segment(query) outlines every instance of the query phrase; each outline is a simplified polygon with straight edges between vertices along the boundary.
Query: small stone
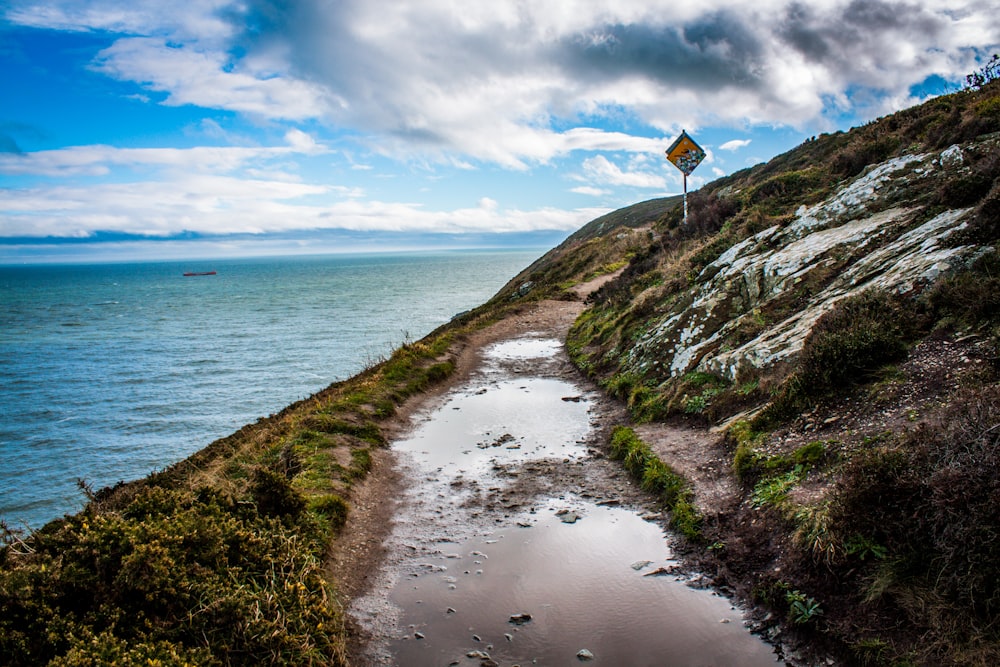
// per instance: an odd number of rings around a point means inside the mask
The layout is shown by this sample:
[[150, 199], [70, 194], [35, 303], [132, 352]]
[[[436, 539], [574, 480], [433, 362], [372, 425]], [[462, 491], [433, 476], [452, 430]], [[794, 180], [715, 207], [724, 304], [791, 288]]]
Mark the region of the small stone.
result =
[[466, 654], [467, 657], [477, 659], [486, 660], [490, 659], [489, 654], [483, 651], [473, 650]]
[[474, 634], [472, 637], [473, 640], [477, 642], [481, 642], [482, 640], [480, 636]]
[[512, 642], [513, 640], [513, 635], [509, 633], [505, 633], [504, 635], [505, 639], [509, 642]]
[[414, 637], [419, 640], [420, 639], [424, 639], [425, 635], [421, 632], [417, 631], [418, 632], [414, 632]]
[[575, 656], [581, 661], [586, 661], [593, 660], [595, 656], [592, 652], [587, 649], [581, 649]]
[[517, 625], [521, 625], [530, 622], [532, 618], [530, 614], [526, 613], [511, 614], [508, 621]]
[[571, 512], [562, 516], [561, 519], [562, 523], [572, 524], [576, 523], [581, 517], [575, 513]]

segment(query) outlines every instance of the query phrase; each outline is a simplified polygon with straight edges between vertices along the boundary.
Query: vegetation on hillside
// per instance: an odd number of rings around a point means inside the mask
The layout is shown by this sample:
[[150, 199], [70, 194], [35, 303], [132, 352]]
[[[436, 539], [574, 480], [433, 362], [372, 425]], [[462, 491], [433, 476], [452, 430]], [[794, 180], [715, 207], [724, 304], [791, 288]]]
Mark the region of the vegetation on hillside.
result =
[[419, 342], [408, 342], [367, 370], [214, 443], [184, 461], [136, 482], [94, 491], [80, 483], [90, 500], [83, 512], [53, 521], [30, 535], [3, 525], [0, 538], [0, 654], [8, 665], [174, 665], [347, 664], [345, 623], [335, 582], [339, 573], [328, 571], [325, 553], [350, 516], [351, 489], [370, 472], [373, 450], [386, 445], [382, 425], [405, 399], [448, 377], [455, 368], [449, 350], [467, 331], [496, 320], [528, 299], [505, 296], [468, 313]]
[[[690, 540], [692, 554], [723, 581], [776, 612], [797, 632], [864, 665], [992, 664], [1000, 654], [998, 566], [995, 549], [1000, 511], [1000, 309], [1000, 154], [974, 142], [1000, 131], [1000, 83], [984, 80], [976, 86], [845, 132], [819, 136], [774, 160], [720, 179], [691, 194], [686, 225], [676, 197], [645, 202], [593, 221], [509, 283], [494, 299], [417, 342], [408, 342], [364, 372], [216, 442], [183, 462], [140, 481], [94, 492], [86, 509], [27, 535], [4, 526], [0, 534], [0, 653], [10, 665], [346, 664], [345, 629], [335, 579], [324, 563], [326, 550], [350, 517], [352, 491], [371, 469], [373, 453], [386, 442], [382, 429], [402, 401], [452, 374], [454, 349], [466, 334], [539, 298], [571, 299], [573, 284], [601, 275], [616, 275], [592, 299], [567, 342], [574, 361], [612, 394], [626, 401], [636, 421], [680, 420], [699, 426], [727, 424], [726, 451], [741, 492], [733, 506], [714, 516], [699, 513], [695, 489], [628, 429], [616, 429], [610, 453], [671, 509], [674, 526]], [[847, 297], [815, 323], [797, 359], [730, 378], [698, 370], [674, 375], [667, 365], [629, 365], [637, 340], [666, 314], [688, 308], [706, 269], [731, 247], [768, 228], [792, 225], [796, 210], [822, 201], [874, 165], [900, 155], [944, 149], [954, 144], [967, 144], [964, 167], [917, 191], [888, 191], [872, 206], [912, 208], [914, 226], [956, 206], [973, 211], [950, 242], [979, 248], [969, 265], [907, 295], [875, 289]], [[950, 383], [925, 380], [929, 410], [902, 425], [882, 423], [873, 408], [902, 399], [914, 350], [939, 340], [962, 346], [969, 369]], [[718, 345], [739, 346], [796, 312], [848, 266], [834, 256], [762, 307], [739, 314], [739, 324]], [[869, 411], [842, 440], [795, 439], [850, 405]]]
[[[571, 331], [568, 343], [573, 360], [613, 395], [625, 401], [637, 422], [676, 420], [699, 426], [726, 425], [725, 447], [741, 494], [717, 516], [703, 516], [690, 554], [726, 584], [773, 611], [798, 636], [863, 665], [988, 665], [1000, 658], [997, 539], [1000, 513], [1000, 224], [1000, 83], [986, 78], [972, 87], [845, 132], [819, 136], [769, 162], [715, 181], [690, 196], [688, 224], [674, 208], [645, 226], [645, 243], [630, 247], [628, 266], [596, 294]], [[898, 206], [912, 210], [909, 230], [953, 208], [970, 211], [948, 243], [974, 249], [966, 265], [906, 293], [874, 288], [844, 298], [814, 323], [800, 351], [792, 360], [743, 370], [733, 378], [695, 369], [677, 375], [668, 363], [635, 364], [637, 342], [689, 305], [720, 254], [764, 230], [793, 224], [800, 207], [818, 204], [876, 165], [898, 156], [938, 152], [957, 144], [964, 148], [961, 169], [940, 170], [928, 188], [888, 188], [868, 204], [866, 216]], [[831, 255], [755, 310], [730, 314], [740, 325], [702, 350], [737, 348], [795, 314], [850, 266], [843, 256]], [[809, 433], [831, 432], [837, 422], [851, 422], [834, 439], [818, 440]], [[934, 359], [936, 345], [957, 351], [953, 357]], [[635, 467], [644, 450], [635, 442], [629, 451]], [[903, 423], [887, 415], [906, 413]]]

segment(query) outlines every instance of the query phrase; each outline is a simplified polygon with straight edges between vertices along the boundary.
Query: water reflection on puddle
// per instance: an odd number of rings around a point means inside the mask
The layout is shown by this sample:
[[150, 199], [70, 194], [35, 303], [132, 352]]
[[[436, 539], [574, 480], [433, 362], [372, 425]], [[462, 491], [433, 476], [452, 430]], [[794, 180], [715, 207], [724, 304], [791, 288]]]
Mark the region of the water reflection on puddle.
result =
[[526, 337], [496, 343], [486, 349], [484, 355], [488, 359], [498, 359], [520, 360], [544, 358], [555, 356], [561, 348], [561, 343], [555, 339], [543, 338]]
[[[575, 385], [553, 377], [521, 376], [507, 362], [554, 358], [561, 348], [557, 340], [525, 337], [486, 349], [483, 371], [426, 416], [409, 438], [393, 445], [408, 458], [414, 482], [391, 539], [405, 556], [395, 563], [385, 586], [389, 611], [368, 613], [392, 616], [394, 628], [383, 665], [579, 665], [578, 652], [585, 649], [594, 655], [587, 665], [736, 665], [752, 667], [777, 664], [773, 649], [746, 631], [740, 614], [726, 600], [706, 590], [696, 590], [670, 572], [673, 564], [669, 543], [661, 528], [626, 509], [609, 506], [556, 488], [509, 505], [482, 503], [483, 491], [497, 495], [535, 473], [520, 467], [554, 459], [558, 464], [591, 471], [585, 441], [592, 429], [589, 397]], [[531, 615], [520, 623], [510, 620], [515, 613]]]
[[[775, 665], [773, 650], [746, 633], [741, 615], [724, 600], [706, 591], [692, 589], [670, 574], [652, 574], [671, 570], [671, 554], [660, 529], [629, 511], [580, 502], [574, 503], [571, 512], [581, 517], [574, 523], [566, 523], [555, 512], [567, 503], [553, 500], [533, 516], [532, 527], [513, 526], [455, 544], [443, 544], [439, 556], [417, 564], [391, 595], [402, 609], [407, 635], [392, 646], [399, 665], [480, 664], [466, 655], [479, 649], [502, 664], [579, 665], [577, 653], [584, 648], [594, 654], [593, 665]], [[529, 622], [520, 623], [510, 620], [514, 614], [530, 614]]]
[[493, 460], [516, 461], [547, 458], [574, 458], [585, 453], [579, 442], [590, 430], [587, 402], [578, 389], [565, 381], [545, 378], [526, 378], [497, 381], [455, 394], [438, 410], [427, 417], [413, 437], [394, 444], [395, 449], [412, 453], [424, 469], [439, 469], [448, 473], [483, 474]]

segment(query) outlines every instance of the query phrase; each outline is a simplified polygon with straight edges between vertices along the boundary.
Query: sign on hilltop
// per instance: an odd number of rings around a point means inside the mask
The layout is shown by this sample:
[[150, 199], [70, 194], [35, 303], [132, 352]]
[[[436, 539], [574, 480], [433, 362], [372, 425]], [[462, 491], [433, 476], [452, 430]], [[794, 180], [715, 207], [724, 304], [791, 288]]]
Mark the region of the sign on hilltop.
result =
[[667, 159], [682, 172], [684, 184], [684, 221], [687, 222], [687, 177], [702, 161], [707, 156], [705, 152], [683, 129], [680, 135], [666, 151]]

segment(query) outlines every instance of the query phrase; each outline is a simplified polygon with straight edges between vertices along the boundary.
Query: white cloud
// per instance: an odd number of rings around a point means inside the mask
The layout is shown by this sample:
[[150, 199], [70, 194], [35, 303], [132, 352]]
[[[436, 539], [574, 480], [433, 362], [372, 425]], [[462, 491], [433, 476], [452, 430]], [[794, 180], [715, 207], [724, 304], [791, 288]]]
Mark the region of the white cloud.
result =
[[611, 193], [610, 191], [589, 186], [579, 186], [581, 187], [572, 188], [570, 192], [591, 196], [603, 196]]
[[197, 46], [169, 45], [164, 38], [136, 37], [120, 39], [99, 54], [95, 66], [99, 71], [118, 79], [139, 82], [146, 89], [167, 94], [164, 104], [174, 106], [190, 104], [210, 108], [227, 109], [265, 118], [298, 120], [325, 117], [332, 98], [323, 87], [286, 76], [276, 75], [273, 71], [248, 69], [246, 61], [234, 62], [221, 50], [200, 50]]
[[582, 164], [584, 173], [588, 179], [594, 182], [611, 185], [662, 189], [666, 187], [666, 180], [663, 176], [646, 172], [626, 172], [602, 155], [586, 159]]
[[344, 187], [294, 182], [287, 180], [239, 178], [177, 171], [158, 181], [6, 190], [4, 207], [0, 214], [0, 237], [86, 237], [96, 230], [166, 238], [186, 231], [204, 234], [272, 233], [314, 229], [339, 229], [357, 231], [462, 232], [520, 232], [540, 230], [573, 230], [607, 210], [587, 208], [564, 210], [548, 207], [531, 210], [503, 209], [495, 200], [484, 196], [474, 207], [432, 211], [416, 203], [366, 200], [359, 191]]
[[109, 31], [123, 36], [99, 55], [94, 66], [106, 74], [166, 95], [163, 104], [203, 106], [274, 119], [316, 119], [359, 130], [381, 154], [463, 163], [465, 156], [519, 170], [574, 150], [645, 150], [646, 138], [576, 126], [580, 113], [607, 119], [608, 109], [625, 109], [635, 118], [666, 133], [707, 124], [821, 124], [832, 99], [851, 107], [849, 91], [873, 89], [878, 93], [864, 104], [892, 108], [910, 102], [909, 87], [934, 73], [954, 80], [973, 68], [974, 49], [1000, 45], [1000, 23], [986, 5], [965, 0], [926, 0], [918, 4], [894, 4], [884, 0], [765, 0], [749, 8], [741, 0], [716, 0], [678, 5], [674, 0], [620, 0], [614, 3], [523, 3], [512, 0], [457, 6], [449, 0], [426, 0], [422, 3], [309, 0], [273, 7], [214, 0], [168, 5], [153, 0], [47, 0], [22, 3], [7, 12], [8, 21], [37, 27]]
[[128, 167], [137, 169], [151, 167], [203, 172], [232, 172], [249, 164], [292, 155], [314, 155], [323, 153], [328, 150], [302, 131], [292, 129], [285, 136], [288, 145], [268, 147], [214, 147], [174, 148], [123, 148], [101, 145], [71, 147], [55, 150], [24, 153], [0, 153], [0, 173], [54, 176], [89, 175], [105, 175], [110, 173], [112, 167]]
[[[26, 184], [33, 176], [64, 181], [7, 188], [0, 212], [0, 235], [87, 235], [96, 229], [168, 236], [182, 230], [218, 233], [336, 227], [351, 229], [478, 230], [573, 229], [597, 209], [505, 208], [506, 196], [490, 194], [466, 209], [449, 204], [434, 212], [416, 204], [367, 199], [366, 189], [304, 176], [303, 158], [333, 152], [344, 159], [329, 166], [328, 174], [383, 179], [406, 174], [405, 168], [386, 172], [383, 158], [406, 163], [428, 181], [450, 169], [470, 172], [494, 165], [529, 176], [580, 163], [572, 193], [611, 198], [618, 189], [679, 190], [679, 176], [662, 162], [662, 149], [681, 128], [737, 127], [744, 131], [774, 126], [822, 129], [853, 114], [878, 115], [911, 103], [910, 88], [933, 74], [954, 81], [975, 68], [976, 49], [1000, 49], [1000, 21], [988, 2], [928, 0], [910, 4], [884, 0], [761, 0], [751, 7], [740, 0], [704, 0], [698, 3], [652, 0], [455, 3], [451, 0], [402, 1], [312, 0], [278, 3], [213, 0], [167, 3], [157, 0], [13, 0], [3, 14], [8, 23], [41, 29], [92, 32], [111, 44], [92, 56], [91, 71], [134, 85], [133, 102], [229, 111], [272, 133], [285, 131], [283, 145], [258, 147], [207, 118], [191, 132], [226, 146], [183, 148], [125, 148], [103, 145], [0, 154], [0, 172]], [[724, 142], [717, 150], [734, 151], [750, 145], [750, 138]]]
[[750, 139], [746, 139], [742, 140], [733, 140], [726, 142], [719, 146], [719, 150], [735, 151], [745, 147], [749, 145], [753, 141]]

